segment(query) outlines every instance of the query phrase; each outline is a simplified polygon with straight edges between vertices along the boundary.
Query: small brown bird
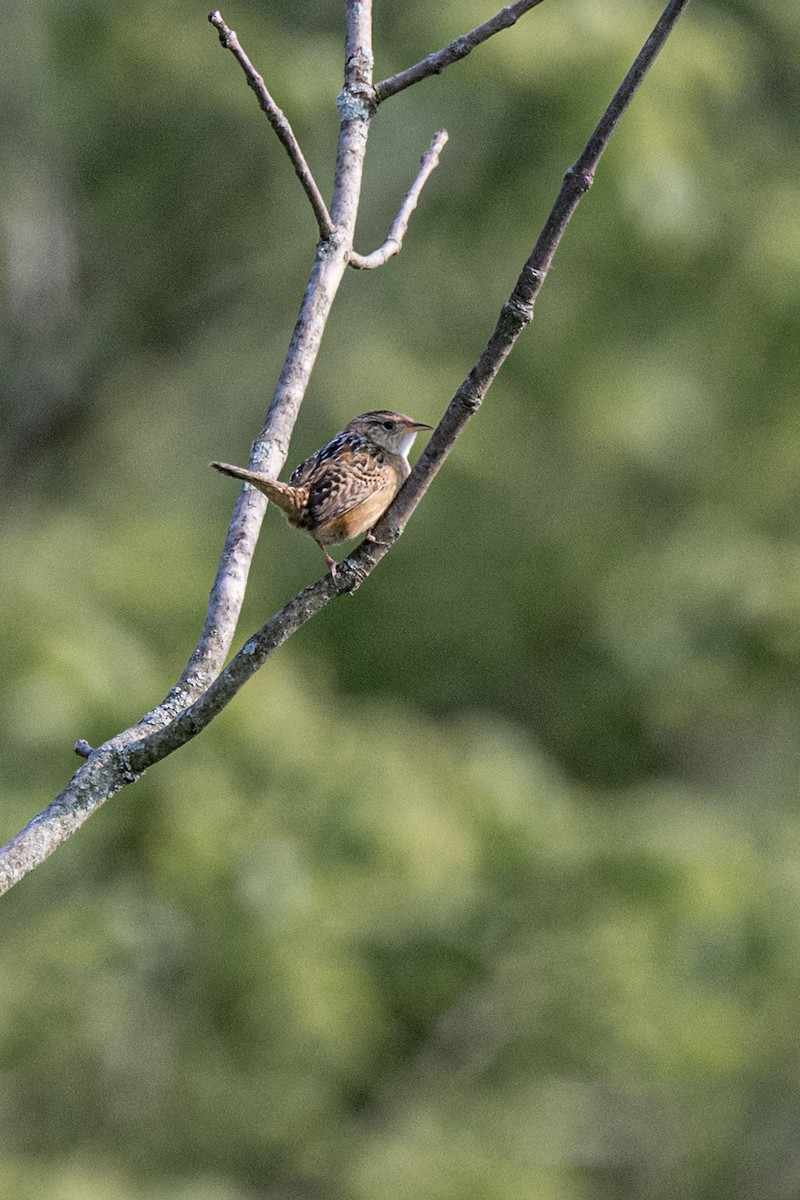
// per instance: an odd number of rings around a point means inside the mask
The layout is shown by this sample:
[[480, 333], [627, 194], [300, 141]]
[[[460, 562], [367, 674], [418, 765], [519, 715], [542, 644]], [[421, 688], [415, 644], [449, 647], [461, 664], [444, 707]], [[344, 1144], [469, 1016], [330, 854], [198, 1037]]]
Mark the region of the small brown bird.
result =
[[257, 472], [220, 462], [210, 464], [217, 470], [247, 482], [262, 492], [282, 510], [292, 525], [308, 532], [321, 548], [331, 574], [336, 575], [336, 563], [324, 547], [354, 538], [373, 527], [391, 503], [410, 471], [407, 457], [418, 431], [433, 428], [400, 413], [380, 410], [365, 413], [355, 418], [333, 439], [295, 469], [288, 483], [271, 479]]

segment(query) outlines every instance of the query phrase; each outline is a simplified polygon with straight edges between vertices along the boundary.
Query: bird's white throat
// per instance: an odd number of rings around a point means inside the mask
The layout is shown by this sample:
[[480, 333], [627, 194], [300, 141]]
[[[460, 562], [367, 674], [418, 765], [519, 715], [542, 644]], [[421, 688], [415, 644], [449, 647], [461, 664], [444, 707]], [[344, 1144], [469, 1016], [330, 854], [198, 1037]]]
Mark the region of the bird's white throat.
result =
[[408, 460], [408, 455], [414, 443], [418, 431], [412, 431], [405, 435], [400, 443], [396, 452], [405, 459]]

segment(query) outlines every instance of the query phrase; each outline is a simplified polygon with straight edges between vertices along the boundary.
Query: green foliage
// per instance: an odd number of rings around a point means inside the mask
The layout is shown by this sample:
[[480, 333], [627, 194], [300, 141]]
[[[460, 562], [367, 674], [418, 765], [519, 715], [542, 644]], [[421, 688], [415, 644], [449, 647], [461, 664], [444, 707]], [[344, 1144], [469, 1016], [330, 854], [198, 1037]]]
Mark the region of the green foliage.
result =
[[[797, 672], [800, 661], [800, 549], [796, 528], [799, 199], [796, 64], [800, 25], [793, 7], [695, 1], [622, 124], [568, 233], [525, 336], [398, 545], [355, 599], [341, 598], [286, 647], [206, 734], [114, 801], [4, 902], [0, 956], [0, 1196], [50, 1200], [300, 1200], [655, 1200], [793, 1196], [797, 1189], [798, 965]], [[1, 318], [4, 519], [0, 533], [4, 832], [10, 836], [57, 792], [75, 766], [75, 738], [100, 743], [158, 701], [180, 672], [201, 622], [235, 491], [205, 464], [246, 458], [282, 361], [313, 252], [314, 224], [287, 161], [198, 5], [49, 5], [12, 5], [5, 32], [16, 53], [3, 80], [3, 239], [9, 302]], [[296, 463], [354, 414], [379, 403], [433, 422], [479, 353], [561, 181], [656, 17], [655, 7], [568, 0], [540, 8], [456, 67], [383, 105], [373, 124], [357, 248], [380, 243], [435, 128], [451, 135], [396, 261], [344, 281], [291, 450]], [[294, 125], [324, 193], [329, 191], [341, 65], [342, 5], [271, 3], [223, 10]], [[376, 4], [377, 76], [391, 74], [490, 14], [485, 4]], [[319, 572], [319, 552], [269, 511], [251, 576], [242, 637]]]

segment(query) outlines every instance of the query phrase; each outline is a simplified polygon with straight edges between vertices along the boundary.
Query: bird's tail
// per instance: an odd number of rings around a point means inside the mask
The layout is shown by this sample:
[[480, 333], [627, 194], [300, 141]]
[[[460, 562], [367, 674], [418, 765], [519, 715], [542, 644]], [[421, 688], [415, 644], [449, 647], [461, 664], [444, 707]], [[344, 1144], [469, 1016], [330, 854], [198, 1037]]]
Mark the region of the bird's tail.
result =
[[229, 464], [215, 461], [209, 464], [222, 473], [247, 482], [264, 494], [282, 510], [290, 520], [298, 521], [302, 514], [306, 498], [304, 490], [287, 483], [271, 479], [257, 472]]

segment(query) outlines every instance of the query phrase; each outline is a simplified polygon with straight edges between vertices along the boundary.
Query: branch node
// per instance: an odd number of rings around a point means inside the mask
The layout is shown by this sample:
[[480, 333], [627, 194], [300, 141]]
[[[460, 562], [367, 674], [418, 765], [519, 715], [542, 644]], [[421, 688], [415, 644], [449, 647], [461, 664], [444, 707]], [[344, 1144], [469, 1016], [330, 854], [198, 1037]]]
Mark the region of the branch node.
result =
[[593, 169], [588, 169], [575, 164], [567, 169], [564, 176], [564, 182], [573, 184], [580, 195], [584, 194], [589, 190], [593, 183], [595, 173]]
[[84, 739], [79, 739], [74, 746], [74, 752], [81, 758], [88, 759], [93, 752], [93, 747]]
[[236, 33], [226, 25], [219, 11], [214, 9], [208, 16], [209, 21], [218, 31], [220, 42], [224, 49], [229, 49], [231, 44], [232, 39], [236, 38]]
[[371, 572], [352, 558], [348, 558], [338, 565], [335, 581], [337, 594], [351, 594], [355, 593]]
[[341, 247], [341, 240], [335, 228], [328, 237], [321, 237], [317, 244], [316, 255], [318, 259], [323, 260], [335, 257]]
[[465, 412], [471, 416], [475, 414], [481, 407], [483, 400], [483, 391], [478, 387], [471, 383], [469, 377], [459, 390], [457, 394], [454, 398]]
[[537, 289], [542, 285], [546, 277], [547, 272], [540, 268], [534, 266], [529, 263], [526, 263], [521, 274], [521, 279], [531, 286]]
[[502, 307], [502, 313], [509, 316], [518, 324], [523, 327], [529, 323], [533, 319], [534, 303], [532, 299], [526, 299], [515, 292], [509, 298]]
[[371, 86], [364, 84], [346, 86], [338, 95], [336, 103], [342, 122], [357, 121], [369, 122], [377, 107], [374, 90]]
[[133, 783], [140, 777], [141, 773], [134, 770], [130, 760], [129, 753], [130, 747], [122, 745], [115, 747], [114, 753], [119, 767], [121, 779], [124, 784], [129, 784]]

